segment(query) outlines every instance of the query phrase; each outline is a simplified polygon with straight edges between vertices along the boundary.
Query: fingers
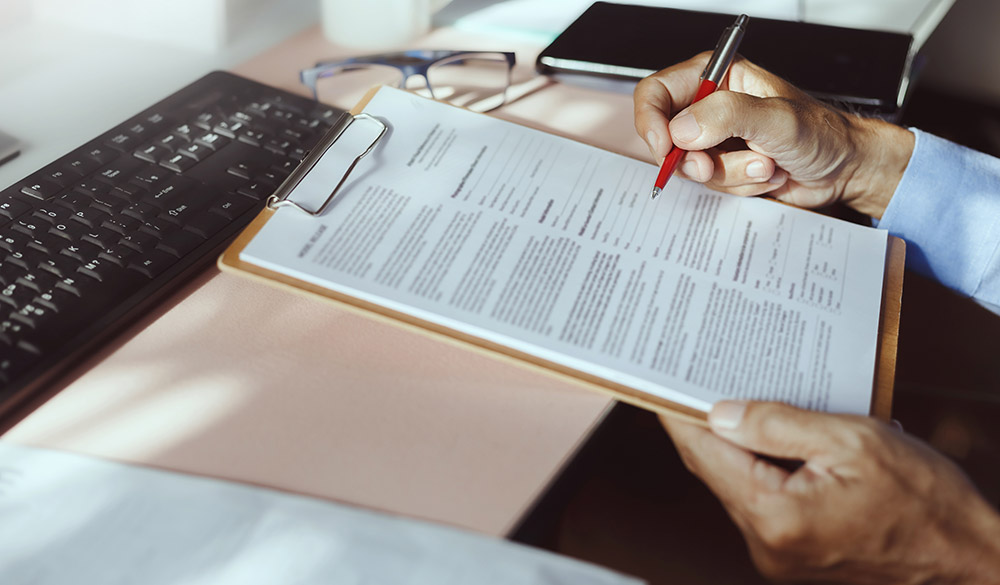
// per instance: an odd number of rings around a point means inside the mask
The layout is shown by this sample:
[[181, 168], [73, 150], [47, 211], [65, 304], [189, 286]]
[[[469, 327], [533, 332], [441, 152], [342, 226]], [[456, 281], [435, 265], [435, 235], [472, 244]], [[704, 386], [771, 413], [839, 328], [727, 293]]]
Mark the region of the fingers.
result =
[[671, 436], [685, 464], [691, 472], [698, 476], [706, 485], [726, 506], [737, 521], [748, 514], [745, 503], [753, 500], [752, 492], [759, 490], [770, 492], [778, 491], [788, 476], [788, 472], [761, 459], [752, 453], [717, 436], [707, 429], [669, 417], [660, 416], [660, 420]]
[[634, 93], [634, 119], [637, 132], [647, 143], [655, 161], [660, 162], [673, 146], [668, 127], [669, 119], [679, 110], [693, 100], [699, 81], [699, 76], [708, 58], [706, 53], [664, 70], [639, 82]]
[[709, 415], [709, 423], [713, 432], [739, 446], [756, 453], [786, 459], [796, 459], [808, 461], [835, 451], [846, 442], [865, 433], [866, 425], [860, 421], [866, 417], [854, 417], [810, 411], [779, 403], [759, 402], [724, 401], [716, 404]]
[[696, 151], [688, 152], [678, 170], [679, 175], [697, 182], [704, 183], [711, 188], [741, 196], [756, 196], [772, 192], [785, 184], [789, 173], [777, 167], [773, 159], [748, 150], [723, 152], [711, 149], [706, 151]]

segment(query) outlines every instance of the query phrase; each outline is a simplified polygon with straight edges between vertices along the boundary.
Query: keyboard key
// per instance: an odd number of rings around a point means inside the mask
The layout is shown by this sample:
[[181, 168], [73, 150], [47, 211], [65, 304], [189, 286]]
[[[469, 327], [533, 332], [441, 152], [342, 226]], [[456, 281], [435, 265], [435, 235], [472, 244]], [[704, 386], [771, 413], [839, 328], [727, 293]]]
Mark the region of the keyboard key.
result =
[[135, 232], [145, 222], [123, 215], [119, 215], [102, 221], [101, 227], [115, 232], [121, 235], [126, 235]]
[[241, 216], [255, 206], [252, 201], [243, 196], [226, 194], [222, 199], [216, 201], [209, 211], [229, 220], [235, 219]]
[[79, 261], [66, 255], [56, 254], [51, 257], [46, 259], [39, 263], [39, 269], [44, 270], [60, 278], [67, 277], [73, 273], [79, 265]]
[[128, 258], [134, 254], [136, 251], [120, 244], [110, 248], [109, 248], [98, 254], [98, 259], [109, 262], [117, 266], [122, 267], [126, 266]]
[[142, 164], [141, 162], [129, 157], [123, 157], [103, 167], [95, 174], [95, 178], [104, 182], [114, 185], [134, 176], [139, 170]]
[[77, 192], [85, 194], [91, 197], [100, 197], [105, 195], [111, 191], [112, 185], [108, 183], [91, 179], [87, 179], [76, 184], [73, 188]]
[[80, 263], [86, 258], [90, 258], [94, 257], [99, 253], [100, 249], [93, 244], [88, 242], [81, 241], [67, 246], [60, 251], [59, 254], [69, 257]]
[[216, 151], [228, 144], [230, 139], [214, 132], [208, 132], [196, 138], [195, 142], [204, 146], [214, 151]]
[[3, 303], [14, 310], [18, 310], [31, 301], [36, 295], [37, 291], [16, 281], [7, 285], [2, 289], [0, 289], [0, 303]]
[[151, 235], [159, 239], [160, 239], [177, 230], [177, 226], [159, 217], [148, 219], [140, 228], [140, 232]]
[[107, 164], [118, 158], [119, 153], [113, 149], [105, 146], [98, 146], [86, 149], [86, 155], [88, 156], [99, 164]]
[[[212, 149], [198, 142], [194, 142], [177, 151], [181, 155], [187, 156], [197, 161], [199, 161], [205, 158], [213, 152]], [[173, 170], [177, 170], [171, 167], [167, 167]]]
[[141, 202], [162, 209], [170, 206], [185, 193], [194, 188], [196, 181], [183, 176], [176, 176], [162, 185], [157, 189], [142, 196]]
[[205, 238], [189, 231], [181, 230], [169, 235], [158, 243], [156, 249], [180, 258], [189, 253], [205, 241]]
[[103, 221], [109, 218], [110, 214], [96, 208], [88, 206], [88, 207], [77, 211], [70, 216], [70, 219], [89, 228], [100, 226]]
[[145, 221], [149, 218], [154, 217], [159, 214], [160, 210], [156, 207], [147, 203], [141, 202], [137, 202], [131, 204], [125, 208], [121, 212], [123, 216], [130, 217], [140, 221]]
[[138, 170], [133, 177], [128, 180], [129, 183], [139, 185], [147, 189], [153, 189], [174, 176], [168, 173], [161, 168], [156, 166], [147, 166]]
[[88, 175], [100, 166], [100, 162], [95, 160], [91, 157], [77, 156], [72, 156], [60, 162], [61, 168], [66, 171], [67, 175], [74, 175], [80, 177]]
[[[100, 248], [107, 248], [117, 243], [121, 236], [118, 232], [104, 227], [100, 227], [89, 231], [81, 238], [82, 242], [90, 243]], [[102, 226], [104, 225], [102, 221]]]
[[162, 166], [178, 173], [181, 173], [195, 165], [197, 161], [190, 156], [187, 156], [183, 154], [176, 154], [160, 161], [161, 166]]
[[69, 186], [77, 178], [75, 174], [63, 169], [53, 169], [51, 170], [47, 170], [42, 177], [46, 180], [65, 188]]
[[12, 230], [25, 234], [32, 238], [36, 238], [47, 230], [47, 225], [40, 224], [36, 219], [30, 217], [27, 219], [19, 219], [14, 221], [11, 225]]
[[177, 258], [165, 252], [157, 250], [153, 250], [144, 254], [138, 254], [130, 258], [128, 269], [136, 272], [150, 278], [154, 278], [171, 266], [177, 262]]
[[60, 237], [69, 242], [75, 242], [81, 240], [89, 227], [78, 222], [67, 221], [63, 223], [57, 223], [50, 227], [47, 233], [53, 235]]
[[184, 138], [172, 133], [170, 133], [160, 138], [156, 144], [159, 147], [169, 152], [173, 152], [177, 149], [187, 144], [189, 142]]
[[23, 266], [8, 262], [3, 259], [0, 259], [0, 288], [13, 283], [22, 276], [29, 273], [29, 270], [25, 269]]
[[241, 195], [248, 197], [257, 201], [261, 201], [274, 193], [275, 188], [263, 182], [254, 182], [252, 183], [240, 188], [237, 192]]
[[49, 206], [47, 207], [40, 207], [35, 209], [30, 216], [33, 219], [41, 221], [51, 225], [57, 223], [66, 221], [71, 212], [67, 209], [56, 206]]
[[246, 129], [246, 124], [240, 121], [222, 120], [213, 127], [214, 132], [231, 139], [235, 139], [238, 133]]
[[0, 197], [0, 217], [4, 217], [10, 219], [14, 219], [31, 210], [32, 208], [29, 204], [18, 201], [9, 196], [7, 197]]
[[100, 281], [92, 278], [88, 278], [74, 274], [61, 280], [56, 284], [56, 288], [70, 293], [80, 298], [89, 297], [92, 295], [101, 293]]
[[113, 135], [104, 141], [105, 146], [122, 152], [126, 152], [135, 147], [139, 142], [137, 138], [130, 133], [124, 132], [120, 132]]
[[130, 234], [119, 239], [119, 243], [141, 253], [142, 252], [154, 249], [159, 239], [152, 235], [140, 231]]
[[35, 298], [33, 302], [46, 307], [56, 313], [66, 312], [73, 309], [79, 304], [76, 301], [80, 298], [62, 289], [55, 287], [51, 290], [40, 294]]
[[[33, 299], [17, 311], [11, 314], [11, 319], [19, 321], [24, 324], [33, 329], [37, 328], [44, 320], [55, 314], [48, 308], [43, 305], [37, 304]], [[36, 345], [31, 345], [36, 349], [40, 350]]]
[[151, 144], [137, 149], [133, 151], [133, 156], [147, 162], [155, 164], [172, 153], [172, 150], [161, 144]]
[[185, 230], [195, 233], [205, 239], [210, 238], [218, 233], [230, 223], [227, 219], [217, 214], [206, 212], [201, 212], [194, 217], [188, 219], [185, 225], [183, 226]]
[[59, 194], [64, 189], [60, 185], [49, 180], [39, 178], [35, 180], [27, 182], [21, 187], [20, 191], [26, 195], [43, 200], [47, 200]]
[[173, 129], [172, 133], [178, 138], [190, 142], [198, 129], [192, 125], [188, 124], [182, 124]]
[[118, 265], [101, 258], [96, 258], [86, 262], [77, 269], [79, 273], [102, 282], [110, 280], [120, 269]]

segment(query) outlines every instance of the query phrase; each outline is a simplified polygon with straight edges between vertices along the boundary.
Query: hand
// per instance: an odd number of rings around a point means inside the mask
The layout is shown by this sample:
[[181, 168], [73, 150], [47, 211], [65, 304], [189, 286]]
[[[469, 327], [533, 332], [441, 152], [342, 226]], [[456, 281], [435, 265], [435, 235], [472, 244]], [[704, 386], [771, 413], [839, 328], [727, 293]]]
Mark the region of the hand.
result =
[[[720, 402], [709, 415], [710, 430], [662, 417], [662, 422], [669, 431], [687, 466], [715, 493], [745, 537], [751, 555], [760, 572], [771, 578], [866, 584], [953, 583], [996, 583], [1000, 572], [1000, 519], [955, 465], [920, 442], [871, 418], [811, 412], [776, 403]], [[791, 471], [754, 454], [804, 462]]]
[[[882, 121], [846, 114], [814, 99], [778, 77], [738, 56], [720, 89], [690, 106], [710, 53], [706, 53], [649, 76], [638, 84], [634, 94], [636, 130], [647, 142], [655, 159], [660, 162], [674, 145], [688, 151], [677, 172], [687, 178], [733, 194], [748, 196], [766, 194], [801, 207], [819, 207], [841, 201], [867, 215], [880, 218], [900, 179], [912, 152], [914, 139], [910, 131]], [[742, 139], [737, 150], [730, 149], [732, 138]]]

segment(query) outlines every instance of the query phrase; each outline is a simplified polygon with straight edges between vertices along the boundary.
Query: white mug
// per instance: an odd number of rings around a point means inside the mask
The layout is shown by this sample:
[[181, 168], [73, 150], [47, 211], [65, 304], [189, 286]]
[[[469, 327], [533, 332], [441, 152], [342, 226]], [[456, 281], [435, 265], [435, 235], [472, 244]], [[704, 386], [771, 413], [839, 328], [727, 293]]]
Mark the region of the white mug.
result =
[[340, 46], [364, 49], [381, 49], [397, 47], [425, 35], [430, 29], [432, 15], [451, 0], [320, 0], [322, 29], [328, 41]]

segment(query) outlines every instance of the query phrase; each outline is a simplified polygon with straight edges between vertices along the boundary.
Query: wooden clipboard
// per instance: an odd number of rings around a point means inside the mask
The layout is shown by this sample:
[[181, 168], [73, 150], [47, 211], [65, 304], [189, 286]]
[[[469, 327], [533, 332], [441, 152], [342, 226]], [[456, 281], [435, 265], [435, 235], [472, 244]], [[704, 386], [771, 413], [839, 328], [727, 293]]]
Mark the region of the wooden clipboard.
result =
[[[236, 273], [291, 292], [325, 300], [365, 316], [430, 335], [440, 340], [521, 365], [542, 373], [573, 381], [579, 385], [607, 394], [616, 399], [661, 414], [680, 418], [702, 425], [706, 424], [706, 412], [550, 361], [533, 354], [520, 351], [404, 313], [240, 260], [242, 251], [275, 213], [275, 205], [267, 205], [227, 248], [218, 259], [220, 270]], [[891, 416], [892, 398], [905, 253], [905, 244], [901, 239], [890, 236], [887, 251], [879, 327], [879, 339], [870, 414], [887, 422]], [[350, 122], [349, 117], [365, 116], [362, 112], [379, 88], [373, 88], [348, 114], [340, 126], [336, 126], [278, 189], [272, 200], [280, 199], [281, 193], [286, 193], [310, 170], [324, 150], [332, 145]], [[312, 215], [319, 215], [325, 207], [325, 203], [316, 209], [298, 209]], [[331, 200], [341, 185], [337, 185], [330, 194]], [[364, 151], [355, 159], [355, 163], [369, 151]]]

